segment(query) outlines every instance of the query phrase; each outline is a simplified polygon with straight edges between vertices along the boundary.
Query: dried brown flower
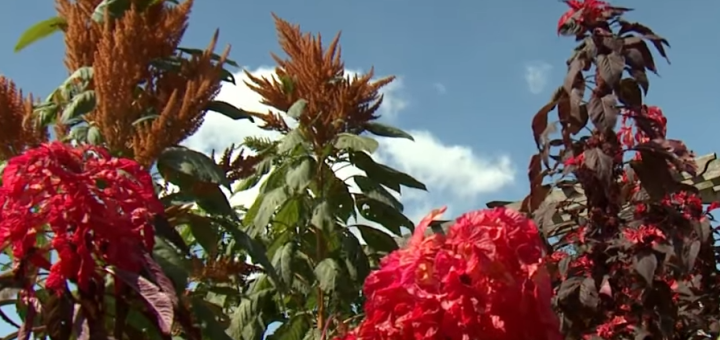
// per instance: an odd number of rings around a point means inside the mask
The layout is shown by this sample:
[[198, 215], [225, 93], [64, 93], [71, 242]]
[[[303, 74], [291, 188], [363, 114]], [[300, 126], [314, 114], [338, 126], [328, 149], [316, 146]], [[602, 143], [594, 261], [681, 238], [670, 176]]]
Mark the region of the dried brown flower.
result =
[[219, 283], [225, 283], [232, 282], [233, 279], [238, 280], [243, 284], [247, 276], [254, 273], [263, 271], [258, 267], [247, 263], [241, 260], [236, 260], [228, 256], [220, 256], [216, 257], [211, 257], [204, 260], [194, 257], [191, 262], [192, 263], [191, 280], [198, 281], [205, 281], [210, 280]]
[[[239, 153], [235, 154], [234, 153], [237, 148], [233, 143], [230, 147], [226, 148], [219, 160], [218, 164], [225, 172], [228, 179], [232, 182], [249, 177], [255, 173], [254, 167], [263, 159], [260, 155], [244, 155], [244, 149], [240, 149]], [[215, 158], [213, 153], [212, 158]]]
[[[99, 0], [57, 0], [58, 11], [68, 22], [65, 40], [67, 49], [65, 62], [70, 72], [82, 66], [92, 66], [94, 71], [93, 87], [97, 100], [96, 109], [87, 115], [88, 121], [98, 127], [108, 148], [127, 157], [132, 157], [143, 165], [149, 166], [166, 147], [178, 144], [197, 130], [203, 120], [206, 105], [219, 91], [223, 64], [230, 48], [225, 49], [218, 62], [212, 58], [217, 40], [217, 32], [203, 54], [180, 62], [175, 69], [152, 67], [159, 61], [177, 57], [176, 50], [185, 31], [193, 0], [188, 0], [175, 6], [163, 3], [147, 6], [147, 0], [134, 0], [132, 7], [120, 19], [114, 19], [106, 15], [103, 25], [93, 22], [91, 16]], [[156, 117], [137, 124], [138, 119], [148, 116]], [[137, 9], [141, 5], [147, 7], [141, 11]]]
[[0, 159], [4, 160], [12, 157], [20, 153], [27, 148], [35, 146], [48, 140], [48, 133], [46, 129], [37, 124], [33, 118], [33, 101], [32, 96], [24, 98], [22, 93], [10, 79], [0, 76], [0, 123]]
[[[388, 77], [372, 82], [373, 68], [366, 74], [350, 78], [346, 77], [339, 44], [339, 32], [326, 49], [323, 48], [320, 33], [316, 36], [301, 32], [299, 25], [292, 25], [273, 14], [275, 21], [281, 47], [289, 58], [283, 59], [273, 54], [273, 58], [277, 64], [276, 70], [277, 78], [256, 77], [246, 72], [250, 82], [245, 82], [251, 89], [262, 96], [262, 103], [286, 112], [294, 102], [300, 99], [308, 100], [305, 112], [300, 118], [301, 124], [308, 127], [315, 145], [323, 145], [337, 134], [352, 128], [356, 128], [369, 121], [378, 118], [375, 113], [382, 102], [382, 97], [379, 93], [379, 89], [393, 81], [395, 77]], [[282, 125], [274, 115], [264, 117], [266, 126], [282, 132]]]

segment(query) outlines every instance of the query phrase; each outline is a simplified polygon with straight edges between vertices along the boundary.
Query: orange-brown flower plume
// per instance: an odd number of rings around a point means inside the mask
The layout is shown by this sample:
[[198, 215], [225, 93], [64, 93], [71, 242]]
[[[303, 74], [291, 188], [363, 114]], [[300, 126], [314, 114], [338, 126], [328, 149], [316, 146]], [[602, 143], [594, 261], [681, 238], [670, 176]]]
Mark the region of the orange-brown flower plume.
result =
[[[94, 73], [92, 86], [98, 99], [96, 109], [87, 115], [87, 120], [98, 127], [108, 148], [127, 157], [131, 157], [148, 167], [166, 147], [177, 144], [195, 132], [203, 120], [206, 105], [219, 91], [223, 64], [229, 51], [227, 47], [218, 62], [212, 59], [217, 40], [217, 32], [203, 54], [184, 60], [176, 58], [177, 62], [172, 69], [154, 66], [158, 61], [177, 57], [176, 50], [185, 31], [193, 0], [188, 0], [175, 6], [162, 3], [147, 6], [147, 0], [133, 0], [131, 9], [118, 19], [113, 19], [107, 13], [103, 24], [94, 23], [90, 18], [99, 0], [57, 0], [59, 13], [69, 22], [66, 32], [66, 64], [70, 72], [82, 66], [92, 66]], [[149, 116], [156, 117], [137, 124], [138, 119]]]
[[31, 95], [24, 99], [21, 91], [17, 89], [14, 83], [10, 80], [0, 75], [0, 159], [5, 160], [20, 153], [30, 147], [34, 147], [48, 139], [48, 134], [46, 129], [37, 124], [33, 118], [33, 100]]
[[[358, 127], [371, 120], [379, 118], [374, 114], [382, 102], [382, 97], [379, 93], [379, 89], [393, 81], [395, 77], [388, 77], [372, 82], [373, 70], [366, 74], [350, 78], [346, 77], [339, 44], [339, 33], [331, 42], [327, 49], [323, 48], [320, 34], [314, 36], [308, 33], [302, 33], [299, 26], [288, 23], [273, 14], [275, 21], [281, 47], [287, 55], [287, 59], [272, 55], [277, 64], [276, 70], [277, 78], [256, 77], [246, 72], [247, 77], [251, 80], [245, 84], [263, 97], [262, 103], [286, 112], [298, 99], [304, 99], [308, 101], [304, 114], [300, 118], [300, 123], [307, 127], [316, 146], [322, 145], [333, 138], [337, 133]], [[283, 132], [283, 126], [274, 115], [270, 114], [264, 118], [266, 127]]]

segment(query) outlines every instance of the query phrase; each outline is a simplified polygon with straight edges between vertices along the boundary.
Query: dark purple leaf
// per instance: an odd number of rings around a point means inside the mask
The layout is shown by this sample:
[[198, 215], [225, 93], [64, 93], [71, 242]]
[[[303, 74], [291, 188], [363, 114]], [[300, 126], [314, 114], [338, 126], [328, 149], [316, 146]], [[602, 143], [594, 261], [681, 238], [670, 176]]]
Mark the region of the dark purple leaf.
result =
[[687, 148], [683, 142], [678, 140], [658, 138], [651, 140], [651, 141], [639, 144], [634, 147], [635, 150], [642, 151], [648, 153], [652, 153], [664, 158], [667, 161], [671, 162], [678, 170], [686, 172], [694, 177], [697, 173], [697, 165], [694, 159], [694, 154], [690, 151]]
[[552, 236], [554, 223], [553, 219], [558, 212], [557, 207], [558, 203], [554, 201], [548, 200], [543, 200], [539, 206], [533, 213], [533, 218], [536, 223], [538, 228], [547, 236]]
[[625, 61], [624, 57], [618, 53], [613, 51], [607, 54], [601, 54], [597, 56], [596, 63], [600, 76], [610, 88], [615, 87], [620, 80], [623, 72], [624, 71]]
[[566, 93], [570, 93], [572, 90], [577, 77], [585, 66], [587, 62], [583, 58], [575, 57], [570, 63], [563, 86], [566, 92]]
[[642, 69], [638, 69], [632, 68], [630, 71], [630, 75], [635, 79], [638, 85], [642, 88], [645, 95], [647, 95], [647, 93], [649, 89], [649, 80], [648, 80], [646, 72]]
[[583, 281], [583, 277], [571, 277], [561, 283], [557, 293], [557, 298], [560, 300], [565, 300], [576, 291], [580, 288], [580, 286]]
[[603, 131], [612, 129], [616, 126], [619, 110], [617, 107], [616, 97], [612, 94], [605, 95], [601, 98], [594, 93], [587, 105], [588, 116], [597, 129]]
[[633, 260], [634, 264], [635, 271], [644, 279], [648, 286], [651, 286], [654, 280], [654, 275], [658, 265], [656, 255], [651, 251], [640, 253], [635, 255]]
[[693, 226], [696, 233], [701, 243], [707, 242], [709, 238], [712, 233], [712, 227], [710, 223], [709, 219], [704, 219], [700, 221], [693, 221]]
[[609, 184], [612, 177], [613, 166], [613, 162], [612, 157], [606, 154], [599, 148], [592, 148], [585, 151], [584, 154], [585, 155], [584, 164], [589, 169], [594, 171], [596, 176], [602, 181]]
[[598, 291], [597, 290], [594, 279], [590, 277], [586, 277], [582, 282], [580, 286], [580, 291], [579, 298], [581, 303], [585, 306], [593, 309], [597, 308], [599, 301]]
[[632, 161], [630, 164], [638, 178], [642, 187], [652, 201], [658, 201], [665, 197], [668, 193], [674, 192], [677, 187], [677, 183], [668, 168], [666, 160], [662, 157], [654, 153], [641, 151], [642, 161]]
[[701, 244], [699, 240], [695, 240], [685, 247], [687, 247], [684, 260], [684, 263], [687, 271], [690, 272], [692, 271], [695, 265], [696, 260], [701, 248]]
[[167, 335], [171, 333], [174, 316], [174, 312], [172, 302], [172, 298], [166, 293], [161, 291], [159, 287], [147, 279], [136, 274], [119, 269], [108, 270], [109, 272], [135, 290], [145, 301], [151, 312], [156, 316], [158, 329], [163, 333]]
[[166, 293], [170, 297], [174, 307], [177, 307], [179, 303], [176, 290], [172, 281], [165, 273], [160, 266], [152, 257], [149, 253], [144, 253], [143, 257], [143, 261], [145, 268], [148, 273], [150, 277], [159, 287], [162, 291]]
[[625, 42], [624, 55], [626, 64], [632, 69], [649, 70], [654, 73], [658, 73], [653, 56], [646, 43], [640, 37], [625, 37]]
[[642, 104], [642, 97], [643, 95], [640, 87], [636, 80], [630, 78], [626, 78], [621, 80], [618, 86], [615, 91], [618, 99], [621, 100], [619, 101], [628, 107], [638, 109]]
[[541, 140], [544, 133], [548, 126], [548, 116], [549, 112], [553, 110], [556, 106], [556, 102], [554, 101], [548, 103], [541, 108], [535, 115], [532, 120], [532, 129], [537, 148], [541, 148]]
[[43, 307], [43, 317], [46, 327], [46, 332], [52, 340], [69, 340], [72, 334], [72, 324], [74, 309], [74, 303], [70, 297], [65, 293], [61, 295], [52, 294], [47, 298]]
[[666, 60], [670, 65], [670, 61], [665, 51], [664, 46], [670, 47], [669, 42], [665, 39], [659, 36], [652, 30], [648, 27], [638, 23], [634, 22], [630, 22], [623, 20], [619, 20], [621, 27], [618, 35], [622, 35], [626, 33], [633, 32], [637, 33], [645, 39], [650, 40], [658, 51]]

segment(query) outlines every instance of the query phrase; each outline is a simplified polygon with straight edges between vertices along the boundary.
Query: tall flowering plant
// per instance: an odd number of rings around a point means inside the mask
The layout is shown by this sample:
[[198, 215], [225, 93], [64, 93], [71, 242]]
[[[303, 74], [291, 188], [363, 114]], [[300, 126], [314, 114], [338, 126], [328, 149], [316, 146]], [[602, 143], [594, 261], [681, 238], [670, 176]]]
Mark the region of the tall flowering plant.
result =
[[365, 318], [359, 326], [345, 335], [343, 339], [379, 340], [384, 339], [517, 339], [560, 340], [559, 324], [550, 304], [552, 293], [549, 276], [541, 265], [543, 246], [536, 227], [533, 222], [517, 212], [504, 208], [476, 211], [462, 215], [450, 227], [447, 235], [435, 234], [426, 237], [426, 227], [444, 212], [444, 208], [431, 212], [417, 227], [407, 246], [390, 254], [381, 261], [380, 268], [370, 274], [366, 280], [363, 292], [367, 299], [364, 306]]
[[[681, 183], [682, 176], [700, 176], [703, 170], [697, 168], [693, 154], [681, 141], [667, 138], [667, 120], [660, 108], [645, 103], [644, 95], [649, 89], [648, 72], [658, 73], [648, 42], [653, 45], [662, 57], [666, 57], [667, 41], [647, 26], [624, 19], [623, 15], [630, 10], [594, 0], [578, 1], [566, 1], [570, 8], [558, 22], [558, 33], [575, 37], [580, 43], [567, 61], [568, 71], [563, 84], [533, 118], [532, 127], [539, 153], [531, 158], [529, 169], [531, 193], [523, 202], [523, 210], [532, 213], [543, 233], [552, 244], [552, 251], [545, 260], [551, 269], [556, 296], [553, 304], [559, 315], [563, 332], [568, 339], [692, 339], [718, 333], [718, 272], [714, 250], [714, 237], [707, 214], [718, 204], [702, 201], [695, 187]], [[562, 201], [552, 200], [548, 194], [554, 189], [562, 189], [570, 199]], [[565, 223], [553, 223], [553, 216], [559, 213], [567, 216]], [[549, 113], [557, 109], [558, 123], [549, 123]]]

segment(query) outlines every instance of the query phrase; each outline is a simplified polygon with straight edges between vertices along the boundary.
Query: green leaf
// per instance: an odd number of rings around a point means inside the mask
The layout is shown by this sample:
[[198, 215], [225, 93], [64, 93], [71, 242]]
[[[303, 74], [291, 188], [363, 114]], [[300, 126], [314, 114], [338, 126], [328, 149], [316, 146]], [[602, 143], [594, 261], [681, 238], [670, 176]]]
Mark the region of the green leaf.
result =
[[23, 33], [15, 45], [14, 52], [18, 52], [30, 45], [63, 29], [68, 25], [65, 19], [60, 17], [53, 17], [37, 23], [32, 26]]
[[369, 122], [364, 124], [364, 128], [369, 132], [375, 135], [383, 137], [398, 138], [404, 138], [409, 140], [414, 141], [414, 139], [411, 135], [404, 131], [398, 128], [383, 124], [375, 122]]
[[370, 265], [369, 260], [358, 240], [347, 228], [342, 234], [342, 247], [341, 249], [342, 257], [351, 280], [362, 286], [362, 283], [370, 272]]
[[70, 103], [64, 109], [60, 119], [63, 124], [67, 124], [71, 121], [78, 118], [83, 115], [88, 113], [95, 109], [96, 105], [96, 95], [94, 90], [87, 90], [73, 97]]
[[[227, 197], [218, 186], [210, 188], [205, 188], [199, 192], [193, 193], [192, 195], [199, 207], [209, 214], [225, 216], [233, 218], [237, 217], [236, 211], [232, 207]], [[184, 188], [181, 188], [181, 192], [183, 192]]]
[[192, 296], [191, 310], [198, 322], [197, 322], [204, 339], [223, 340], [234, 340], [225, 331], [224, 327], [216, 320], [216, 315], [205, 303], [200, 297]]
[[237, 193], [239, 192], [248, 190], [256, 186], [260, 181], [262, 179], [262, 175], [254, 174], [250, 176], [241, 180], [235, 185], [234, 192]]
[[208, 254], [212, 254], [216, 252], [220, 241], [220, 237], [217, 226], [213, 224], [211, 219], [201, 216], [193, 214], [188, 215], [189, 220], [187, 224], [193, 236], [198, 243]]
[[304, 340], [323, 340], [321, 339], [322, 335], [321, 330], [320, 330], [316, 328], [311, 328], [307, 333], [303, 339]]
[[401, 228], [404, 227], [412, 231], [414, 228], [414, 224], [407, 217], [397, 210], [390, 206], [361, 194], [356, 194], [356, 205], [361, 215], [365, 218], [379, 224], [397, 236], [401, 236]]
[[87, 85], [92, 79], [94, 75], [94, 71], [93, 67], [89, 66], [83, 66], [74, 71], [63, 83], [60, 87], [63, 88], [67, 88], [75, 84], [78, 80], [83, 83], [83, 87], [87, 86]]
[[375, 152], [379, 146], [379, 143], [375, 140], [369, 137], [354, 135], [356, 134], [345, 133], [341, 133], [337, 135], [336, 140], [334, 144], [335, 148], [340, 149], [348, 149], [352, 151], [365, 151], [371, 154]]
[[266, 250], [263, 244], [257, 241], [240, 229], [236, 223], [222, 219], [215, 219], [232, 237], [235, 240], [236, 244], [250, 256], [253, 262], [263, 267], [268, 275], [277, 286], [282, 287], [282, 282], [278, 274], [268, 258]]
[[125, 11], [129, 10], [131, 6], [131, 0], [104, 0], [98, 5], [97, 5], [92, 15], [91, 16], [92, 20], [98, 23], [103, 23], [105, 18], [105, 12], [107, 11], [110, 17], [115, 18], [119, 18], [123, 15]]
[[[206, 51], [200, 49], [192, 48], [177, 47], [177, 50], [190, 55], [197, 56], [202, 56], [205, 52]], [[239, 64], [235, 61], [228, 59], [226, 59], [224, 63], [230, 65], [234, 67], [239, 67]], [[222, 58], [217, 54], [213, 53], [210, 58], [215, 61], [218, 61]]]
[[275, 189], [264, 195], [257, 198], [263, 200], [256, 215], [253, 222], [256, 228], [263, 230], [269, 225], [272, 217], [276, 210], [283, 205], [288, 199], [288, 195], [286, 187], [281, 187]]
[[376, 200], [394, 208], [399, 211], [402, 212], [404, 208], [400, 201], [387, 190], [382, 186], [367, 177], [361, 176], [354, 176], [353, 178], [355, 182], [361, 190], [363, 194], [372, 199]]
[[221, 81], [227, 82], [232, 84], [235, 85], [236, 85], [236, 81], [234, 76], [231, 72], [226, 69], [223, 68], [220, 73], [221, 73], [221, 78], [220, 76]]
[[274, 266], [278, 272], [281, 279], [288, 287], [292, 284], [293, 278], [294, 273], [292, 265], [295, 254], [295, 244], [292, 240], [280, 248], [275, 254], [273, 261]]
[[334, 291], [337, 287], [337, 283], [339, 280], [339, 274], [340, 272], [338, 263], [334, 259], [330, 258], [327, 258], [323, 260], [315, 267], [314, 272], [319, 284], [319, 286], [322, 290], [326, 292], [330, 292]]
[[293, 316], [287, 321], [282, 324], [272, 335], [268, 336], [267, 340], [303, 340], [305, 335], [312, 327], [311, 319], [309, 314], [298, 314]]
[[377, 251], [384, 252], [388, 253], [398, 249], [398, 245], [391, 235], [383, 231], [368, 225], [353, 225], [357, 228], [366, 244], [371, 248]]
[[165, 173], [169, 170], [171, 172], [175, 172], [189, 176], [194, 179], [201, 182], [218, 184], [230, 188], [230, 184], [222, 168], [206, 155], [197, 151], [181, 146], [167, 147], [159, 156], [157, 162], [157, 168], [161, 174]]
[[317, 204], [313, 210], [311, 221], [312, 225], [325, 232], [331, 232], [335, 224], [335, 220], [332, 214], [331, 206], [327, 200], [324, 200]]
[[349, 186], [342, 180], [336, 177], [335, 173], [330, 168], [327, 164], [323, 164], [323, 175], [326, 179], [326, 189], [325, 193], [328, 201], [332, 203], [334, 213], [339, 220], [346, 222], [352, 217], [356, 218], [357, 214], [355, 210], [355, 202], [349, 190]]
[[234, 339], [252, 340], [261, 339], [265, 330], [264, 323], [261, 319], [264, 313], [263, 312], [274, 305], [272, 298], [276, 292], [274, 288], [265, 288], [244, 296], [240, 304], [231, 316], [231, 324], [228, 330], [229, 336]]
[[286, 183], [291, 194], [295, 194], [303, 192], [305, 190], [312, 180], [312, 176], [315, 169], [315, 160], [309, 156], [300, 158], [302, 159], [298, 162], [294, 162], [294, 166], [287, 171], [286, 176]]
[[295, 198], [287, 201], [282, 205], [271, 221], [275, 224], [280, 224], [276, 227], [278, 231], [285, 230], [288, 228], [293, 229], [297, 226], [299, 221], [301, 217], [302, 209], [302, 203], [301, 198]]
[[103, 139], [103, 138], [100, 131], [98, 127], [94, 125], [93, 125], [88, 128], [87, 133], [87, 142], [92, 145], [102, 145]]
[[70, 130], [69, 134], [65, 137], [65, 141], [70, 141], [74, 140], [77, 141], [81, 141], [83, 142], [87, 140], [88, 133], [89, 127], [88, 125], [74, 125]]
[[250, 114], [243, 110], [229, 103], [222, 101], [215, 100], [210, 102], [206, 105], [205, 110], [212, 111], [225, 115], [225, 116], [234, 120], [248, 119], [250, 122], [254, 122], [254, 118]]
[[400, 185], [413, 188], [427, 191], [427, 187], [422, 183], [409, 175], [382, 164], [376, 163], [367, 153], [361, 152], [355, 152], [351, 154], [351, 163], [364, 171], [368, 177], [385, 186], [399, 193], [400, 191]]
[[303, 113], [306, 107], [308, 102], [304, 99], [300, 99], [293, 103], [292, 106], [288, 109], [287, 114], [288, 116], [297, 120], [298, 120]]
[[183, 292], [187, 287], [189, 273], [187, 269], [190, 266], [168, 242], [158, 237], [155, 237], [155, 245], [153, 251], [153, 259], [159, 264], [163, 271], [173, 283], [174, 287], [177, 292]]
[[304, 142], [304, 138], [300, 130], [296, 128], [292, 130], [283, 137], [280, 142], [277, 150], [279, 154], [283, 154], [292, 151], [296, 147]]
[[137, 126], [146, 121], [154, 120], [155, 119], [160, 117], [160, 115], [156, 114], [151, 114], [140, 118], [136, 120], [132, 123], [133, 126]]

